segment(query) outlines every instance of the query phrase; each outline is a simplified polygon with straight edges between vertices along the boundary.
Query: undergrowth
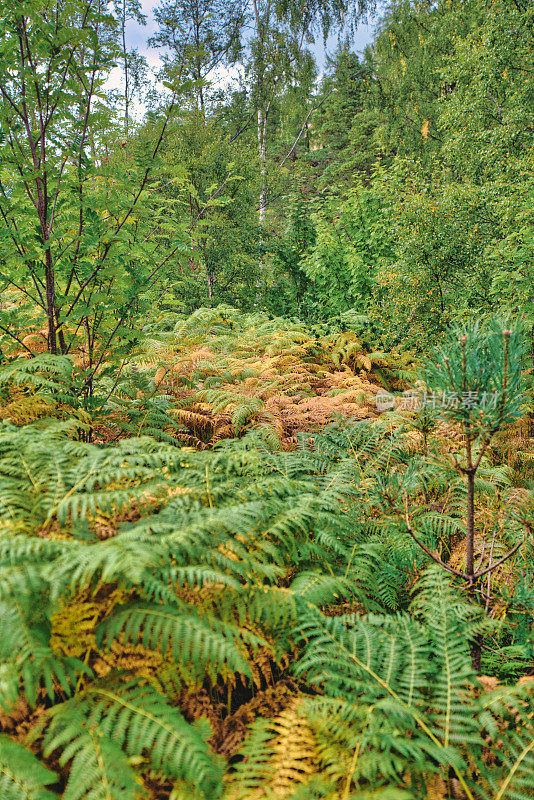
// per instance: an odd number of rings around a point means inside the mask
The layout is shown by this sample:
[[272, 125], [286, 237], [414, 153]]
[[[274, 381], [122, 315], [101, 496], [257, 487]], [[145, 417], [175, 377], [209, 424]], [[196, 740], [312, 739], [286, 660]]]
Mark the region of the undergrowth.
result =
[[[396, 412], [360, 419], [377, 389], [381, 362], [387, 385], [403, 388], [403, 376], [391, 363], [344, 334], [317, 336], [300, 327], [218, 309], [180, 322], [166, 317], [147, 333], [141, 350], [113, 379], [103, 371], [89, 405], [83, 395], [83, 379], [58, 358], [44, 355], [6, 365], [0, 375], [4, 400], [0, 441], [0, 798], [77, 800], [155, 798], [336, 800], [450, 798], [521, 800], [532, 796], [534, 767], [532, 696], [534, 579], [530, 534], [534, 508], [530, 489], [517, 485], [513, 470], [495, 449], [485, 453], [476, 475], [477, 533], [475, 545], [478, 572], [521, 542], [515, 554], [479, 581], [475, 593], [431, 561], [412, 534], [449, 566], [461, 568], [465, 559], [466, 487], [451, 458], [459, 445], [454, 428], [427, 424], [420, 416]], [[318, 408], [294, 424], [281, 413], [281, 400], [298, 409], [305, 401], [304, 386]], [[482, 641], [482, 676], [473, 671], [470, 644]], [[371, 396], [349, 409], [347, 381]], [[324, 411], [325, 397], [342, 399]]]
[[[414, 357], [409, 353], [386, 354], [375, 350], [363, 331], [341, 331], [338, 324], [310, 330], [301, 322], [280, 318], [270, 319], [264, 314], [244, 314], [230, 307], [220, 306], [214, 309], [202, 308], [186, 318], [169, 312], [143, 326], [137, 347], [115, 367], [104, 366], [93, 383], [90, 396], [80, 391], [84, 378], [74, 357], [54, 357], [44, 353], [32, 359], [20, 359], [0, 370], [0, 381], [8, 386], [4, 416], [20, 422], [28, 421], [44, 414], [27, 400], [25, 406], [20, 405], [21, 383], [27, 392], [37, 387], [34, 372], [73, 372], [73, 361], [77, 377], [70, 378], [80, 406], [91, 413], [96, 437], [104, 441], [145, 434], [164, 440], [204, 448], [254, 427], [264, 427], [287, 448], [295, 445], [297, 432], [330, 422], [338, 414], [358, 419], [376, 416], [375, 394], [381, 389], [401, 389], [416, 375]], [[65, 375], [61, 375], [55, 401], [58, 406], [65, 386]]]

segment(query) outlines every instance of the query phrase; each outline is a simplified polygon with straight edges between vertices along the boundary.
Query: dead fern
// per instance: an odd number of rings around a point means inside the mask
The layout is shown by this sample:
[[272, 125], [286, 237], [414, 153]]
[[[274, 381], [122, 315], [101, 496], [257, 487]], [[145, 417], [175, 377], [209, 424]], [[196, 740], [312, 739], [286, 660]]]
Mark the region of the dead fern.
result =
[[215, 309], [200, 309], [187, 319], [177, 321], [172, 331], [151, 333], [145, 344], [145, 353], [135, 357], [135, 370], [146, 375], [150, 391], [170, 399], [169, 415], [186, 429], [179, 437], [183, 443], [202, 449], [253, 427], [270, 428], [286, 448], [293, 446], [297, 432], [325, 425], [338, 415], [359, 419], [376, 417], [375, 395], [381, 388], [404, 388], [405, 382], [400, 373], [414, 364], [410, 355], [370, 353], [356, 334], [348, 333], [317, 337], [301, 326], [295, 326], [282, 319], [270, 320], [260, 315], [244, 315], [226, 306]]

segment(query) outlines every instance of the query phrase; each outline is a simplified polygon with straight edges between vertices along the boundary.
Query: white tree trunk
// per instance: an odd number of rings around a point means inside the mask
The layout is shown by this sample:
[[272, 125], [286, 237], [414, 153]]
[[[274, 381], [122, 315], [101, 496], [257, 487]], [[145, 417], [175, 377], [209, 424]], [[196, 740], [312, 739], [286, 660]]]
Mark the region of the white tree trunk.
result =
[[264, 110], [259, 108], [257, 113], [258, 117], [258, 145], [260, 165], [260, 183], [259, 206], [259, 223], [263, 226], [265, 222], [266, 210], [266, 145], [267, 123], [267, 114]]

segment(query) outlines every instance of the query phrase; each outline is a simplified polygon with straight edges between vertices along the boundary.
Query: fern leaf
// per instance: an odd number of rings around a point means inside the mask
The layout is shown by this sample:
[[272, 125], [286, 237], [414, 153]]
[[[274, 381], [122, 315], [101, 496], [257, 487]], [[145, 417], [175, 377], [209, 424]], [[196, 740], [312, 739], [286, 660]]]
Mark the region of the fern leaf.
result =
[[5, 800], [56, 800], [59, 796], [44, 787], [57, 782], [58, 778], [56, 774], [47, 768], [29, 751], [21, 745], [13, 741], [6, 735], [0, 733], [0, 799]]
[[250, 668], [233, 640], [236, 635], [236, 629], [212, 619], [206, 618], [194, 613], [194, 609], [144, 604], [136, 604], [117, 611], [101, 625], [97, 635], [97, 642], [105, 641], [109, 645], [112, 640], [122, 634], [124, 640], [136, 643], [141, 640], [144, 647], [152, 649], [160, 649], [163, 655], [171, 648], [175, 661], [189, 665], [202, 666], [212, 665], [220, 669], [225, 666], [244, 675], [250, 675]]
[[532, 726], [532, 717], [533, 697], [532, 688], [519, 687], [501, 687], [483, 697], [484, 712], [490, 715], [489, 719], [481, 714], [480, 721], [492, 735], [494, 754], [494, 767], [488, 770], [485, 762], [479, 761], [480, 774], [488, 784], [493, 800], [526, 800], [534, 795], [534, 732]]
[[[146, 794], [139, 779], [130, 765], [124, 752], [110, 739], [102, 735], [98, 728], [84, 726], [83, 720], [79, 720], [80, 731], [86, 730], [76, 739], [76, 753], [72, 761], [67, 785], [62, 800], [138, 800]], [[66, 760], [65, 755], [70, 755], [70, 751], [64, 751], [61, 761], [63, 765]]]
[[304, 571], [297, 576], [293, 581], [290, 588], [297, 595], [305, 601], [309, 602], [317, 606], [321, 606], [330, 603], [337, 602], [344, 597], [351, 596], [354, 592], [349, 583], [341, 577], [309, 571]]
[[[87, 690], [61, 705], [54, 707], [50, 713], [50, 721], [44, 735], [44, 749], [45, 755], [59, 748], [63, 750], [62, 761], [65, 763], [74, 757], [79, 758], [81, 786], [73, 785], [70, 790], [73, 796], [86, 785], [87, 775], [81, 770], [94, 768], [95, 743], [110, 742], [127, 756], [148, 758], [153, 768], [170, 779], [182, 779], [200, 791], [207, 800], [218, 797], [220, 793], [220, 773], [219, 768], [199, 730], [187, 723], [179, 712], [171, 706], [166, 699], [151, 686], [134, 683], [118, 683], [111, 680], [92, 684]], [[111, 758], [114, 751], [106, 745], [106, 758]], [[102, 775], [102, 766], [98, 765], [99, 775]], [[97, 732], [88, 736], [88, 731]]]

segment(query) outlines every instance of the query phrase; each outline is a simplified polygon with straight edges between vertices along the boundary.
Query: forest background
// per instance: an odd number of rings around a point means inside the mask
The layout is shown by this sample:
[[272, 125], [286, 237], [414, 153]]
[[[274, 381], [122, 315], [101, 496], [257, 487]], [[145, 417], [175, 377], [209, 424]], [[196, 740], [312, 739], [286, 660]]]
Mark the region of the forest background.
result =
[[[69, 347], [54, 340], [64, 316], [76, 325], [89, 298], [104, 303], [94, 288], [112, 269], [107, 262], [124, 265], [114, 276], [109, 308], [125, 305], [121, 324], [112, 339], [128, 338], [134, 318], [155, 300], [186, 311], [220, 302], [318, 321], [348, 311], [368, 316], [367, 329], [385, 349], [402, 343], [423, 348], [453, 321], [502, 309], [532, 324], [531, 79], [530, 8], [514, 4], [397, 4], [375, 16], [375, 41], [360, 57], [350, 50], [355, 22], [374, 8], [319, 3], [312, 5], [169, 3], [155, 9], [156, 28], [150, 44], [162, 47], [163, 67], [156, 91], [147, 84], [147, 62], [127, 45], [126, 29], [142, 13], [138, 4], [125, 2], [115, 8], [66, 6], [63, 39], [89, 13], [97, 39], [77, 42], [78, 68], [58, 55], [42, 93], [56, 97], [35, 155], [23, 134], [3, 139], [3, 158], [18, 174], [16, 189], [3, 174], [2, 237], [6, 286], [18, 287], [46, 315], [52, 352]], [[10, 79], [40, 83], [39, 69], [47, 54], [37, 51], [21, 70], [7, 40], [4, 46], [4, 122], [10, 125]], [[44, 242], [51, 241], [49, 277], [44, 293], [35, 287], [30, 261], [20, 258], [27, 237], [33, 238], [36, 225]], [[322, 79], [310, 43], [336, 34], [340, 43], [328, 58]], [[70, 275], [74, 262], [96, 264], [79, 298]], [[43, 162], [49, 196], [40, 202], [29, 183]], [[4, 335], [24, 329], [24, 315], [2, 315]], [[238, 83], [209, 82], [218, 68], [230, 71], [240, 65]], [[113, 64], [121, 70], [120, 89], [104, 91]], [[143, 100], [145, 118], [132, 121], [132, 109]], [[106, 257], [96, 254], [104, 240]], [[81, 238], [73, 234], [81, 218]], [[51, 307], [52, 276], [56, 308]], [[17, 210], [16, 226], [8, 214]]]

